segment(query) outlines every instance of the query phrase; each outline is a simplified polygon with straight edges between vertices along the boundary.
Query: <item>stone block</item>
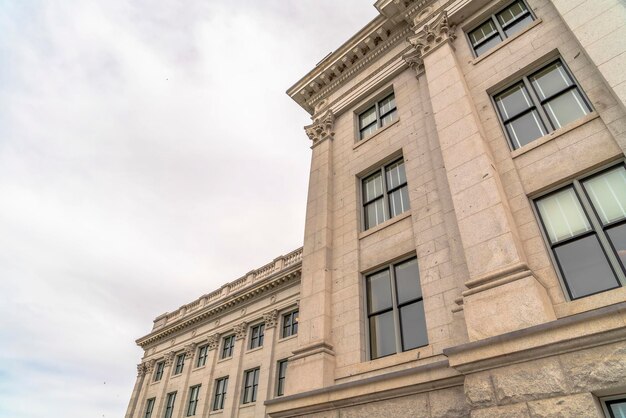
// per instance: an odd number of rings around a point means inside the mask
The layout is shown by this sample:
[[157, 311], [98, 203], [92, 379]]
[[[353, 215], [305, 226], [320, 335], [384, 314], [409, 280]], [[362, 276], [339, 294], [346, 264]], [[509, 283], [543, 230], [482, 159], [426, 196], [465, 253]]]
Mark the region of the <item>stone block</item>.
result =
[[561, 363], [565, 374], [574, 391], [596, 390], [603, 389], [613, 386], [623, 385], [626, 380], [626, 343], [622, 342], [565, 354], [560, 356]]
[[468, 417], [470, 416], [469, 407], [465, 401], [465, 396], [463, 387], [460, 386], [442, 390], [434, 391], [428, 393], [431, 412], [431, 418], [448, 418], [453, 417], [457, 418]]
[[468, 404], [473, 407], [482, 407], [496, 404], [496, 399], [491, 379], [488, 373], [481, 373], [471, 374], [466, 376], [464, 385], [465, 395]]
[[340, 409], [339, 418], [360, 418], [364, 417], [377, 418], [388, 418], [392, 417], [396, 418], [429, 418], [428, 395], [424, 394], [409, 396], [364, 404]]
[[598, 418], [605, 417], [597, 405], [593, 396], [589, 392], [575, 395], [542, 400], [540, 401], [528, 402], [528, 406], [531, 418], [572, 418], [576, 417], [587, 418]]
[[568, 394], [568, 390], [566, 380], [557, 358], [549, 358], [510, 366], [495, 370], [492, 373], [493, 382], [497, 399], [499, 404], [508, 404]]
[[471, 413], [471, 418], [504, 418], [502, 417], [511, 418], [528, 418], [530, 417], [528, 409], [526, 403], [521, 403], [523, 404], [518, 404], [495, 407], [473, 410]]

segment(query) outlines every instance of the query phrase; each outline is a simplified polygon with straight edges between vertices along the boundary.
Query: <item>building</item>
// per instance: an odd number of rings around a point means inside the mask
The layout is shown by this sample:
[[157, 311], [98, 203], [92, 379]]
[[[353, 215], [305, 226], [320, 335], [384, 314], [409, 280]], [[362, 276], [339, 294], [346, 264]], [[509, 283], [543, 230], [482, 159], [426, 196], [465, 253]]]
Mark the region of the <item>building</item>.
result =
[[155, 320], [152, 332], [136, 341], [145, 351], [126, 418], [201, 416], [248, 417], [625, 417], [626, 409], [626, 77], [626, 6], [622, 0], [377, 0], [378, 16], [290, 88], [287, 93], [312, 116], [313, 123], [305, 128], [313, 146], [303, 249], [287, 254], [212, 293]]

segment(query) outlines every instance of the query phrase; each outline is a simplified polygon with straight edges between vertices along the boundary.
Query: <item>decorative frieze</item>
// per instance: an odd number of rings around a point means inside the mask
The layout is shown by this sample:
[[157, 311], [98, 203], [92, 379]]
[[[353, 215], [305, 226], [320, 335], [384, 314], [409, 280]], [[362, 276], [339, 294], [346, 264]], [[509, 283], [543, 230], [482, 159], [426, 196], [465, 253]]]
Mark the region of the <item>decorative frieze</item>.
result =
[[439, 46], [449, 41], [453, 41], [456, 37], [455, 32], [456, 27], [449, 24], [448, 19], [447, 12], [444, 11], [435, 18], [435, 20], [420, 27], [411, 27], [415, 33], [415, 35], [407, 37], [407, 41], [415, 48], [418, 55], [421, 59]]
[[220, 335], [216, 333], [211, 335], [207, 338], [208, 348], [210, 350], [216, 350], [219, 345], [219, 343]]
[[328, 110], [325, 115], [316, 119], [314, 123], [310, 125], [304, 127], [307, 135], [312, 141], [314, 146], [327, 139], [331, 139], [334, 135], [334, 121], [335, 119], [332, 110]]
[[240, 340], [245, 338], [247, 333], [248, 325], [245, 321], [235, 326], [234, 329], [236, 337], [236, 340]]
[[278, 322], [278, 312], [277, 310], [273, 310], [263, 314], [263, 316], [265, 324], [265, 328], [267, 329], [276, 327], [276, 326]]

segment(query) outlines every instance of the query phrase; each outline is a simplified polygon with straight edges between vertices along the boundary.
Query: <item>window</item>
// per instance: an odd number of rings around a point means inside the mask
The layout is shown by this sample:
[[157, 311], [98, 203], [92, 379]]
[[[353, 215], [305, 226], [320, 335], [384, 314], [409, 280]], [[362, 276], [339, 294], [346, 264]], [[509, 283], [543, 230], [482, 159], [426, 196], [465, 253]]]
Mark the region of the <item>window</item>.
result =
[[184, 353], [180, 354], [176, 357], [176, 362], [175, 366], [174, 375], [176, 375], [182, 373], [184, 367], [185, 355]]
[[296, 311], [283, 315], [283, 319], [282, 338], [285, 338], [294, 335], [296, 335], [298, 331], [298, 327], [299, 311]]
[[224, 408], [225, 397], [226, 395], [228, 383], [228, 377], [222, 377], [224, 378], [217, 379], [216, 382], [214, 398], [212, 410], [216, 410], [220, 410]]
[[162, 378], [164, 370], [164, 365], [166, 364], [162, 361], [157, 363], [156, 362], [155, 369], [154, 381], [160, 381]]
[[608, 413], [610, 418], [626, 418], [626, 397], [621, 399], [616, 399], [604, 402]]
[[208, 345], [203, 345], [205, 346], [201, 346], [198, 350], [198, 357], [196, 365], [196, 367], [201, 367], [205, 365], [207, 360], [208, 354]]
[[409, 206], [408, 190], [404, 162], [402, 158], [384, 166], [383, 166], [374, 173], [366, 177], [362, 181], [362, 190], [364, 230], [371, 228], [408, 210]]
[[397, 120], [397, 112], [394, 93], [392, 93], [383, 99], [377, 102], [367, 110], [360, 114], [358, 118], [359, 130], [359, 139], [364, 139], [370, 136], [380, 128], [388, 125]]
[[246, 371], [244, 374], [244, 381], [243, 404], [251, 403], [256, 401], [257, 391], [259, 376], [260, 368], [256, 368]]
[[166, 407], [165, 411], [164, 418], [172, 418], [175, 401], [177, 392], [172, 392], [167, 394], [166, 403]]
[[576, 180], [570, 185], [536, 200], [536, 205], [545, 233], [546, 237], [565, 287], [571, 299], [576, 299], [615, 288], [623, 285], [626, 262], [626, 170], [624, 164], [620, 165], [581, 180]]
[[197, 404], [198, 404], [199, 393], [201, 385], [197, 385], [190, 388], [190, 394], [188, 406], [187, 411], [187, 416], [194, 416], [196, 413]]
[[144, 418], [150, 418], [152, 417], [152, 413], [154, 406], [155, 402], [155, 398], [151, 398], [147, 400], [145, 414], [144, 413]]
[[284, 396], [285, 381], [287, 368], [287, 360], [282, 360], [278, 362], [277, 371], [277, 385], [276, 396]]
[[374, 359], [423, 346], [428, 344], [420, 280], [417, 259], [412, 259], [393, 265], [389, 266], [382, 270], [366, 276], [367, 306], [371, 358]]
[[224, 359], [232, 356], [233, 354], [235, 342], [235, 335], [231, 335], [224, 338], [223, 341], [222, 353], [221, 358]]
[[504, 40], [506, 38], [510, 37], [531, 23], [534, 19], [533, 15], [524, 1], [519, 0], [512, 3], [499, 12], [492, 15], [484, 21], [475, 29], [468, 33], [468, 37], [475, 56], [478, 56]]
[[557, 60], [520, 81], [493, 97], [507, 136], [513, 149], [519, 148], [546, 134], [563, 126], [591, 112], [592, 109], [576, 82], [560, 60]]
[[252, 327], [251, 329], [249, 347], [251, 349], [257, 348], [263, 346], [264, 332], [264, 324], [260, 324]]

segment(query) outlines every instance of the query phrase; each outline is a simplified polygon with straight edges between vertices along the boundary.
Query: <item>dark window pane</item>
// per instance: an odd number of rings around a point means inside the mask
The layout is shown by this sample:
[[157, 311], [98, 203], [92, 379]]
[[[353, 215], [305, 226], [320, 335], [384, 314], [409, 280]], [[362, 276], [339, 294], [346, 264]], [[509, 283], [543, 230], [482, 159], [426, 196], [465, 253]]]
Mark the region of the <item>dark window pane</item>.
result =
[[529, 13], [528, 15], [522, 18], [509, 26], [505, 29], [504, 30], [507, 37], [510, 37], [521, 30], [526, 27], [534, 20], [532, 16]]
[[423, 301], [420, 301], [404, 306], [400, 310], [400, 316], [402, 331], [403, 351], [423, 346], [428, 345], [428, 340], [424, 315]]
[[489, 50], [494, 46], [500, 43], [502, 40], [499, 34], [497, 34], [488, 40], [478, 46], [474, 47], [475, 52], [477, 56], [479, 56], [488, 50]]
[[363, 112], [359, 117], [359, 127], [362, 129], [376, 121], [377, 116], [375, 107], [373, 107]]
[[402, 304], [408, 301], [414, 300], [422, 297], [421, 287], [420, 287], [418, 263], [416, 259], [411, 260], [395, 266], [396, 287], [397, 291], [398, 304]]
[[617, 400], [619, 401], [607, 402], [607, 404], [609, 407], [612, 417], [617, 418], [626, 418], [626, 400]]
[[396, 108], [395, 99], [395, 98], [394, 94], [391, 94], [391, 95], [387, 97], [379, 102], [379, 114], [382, 116], [388, 113], [392, 110]]
[[605, 256], [595, 235], [591, 235], [554, 248], [555, 255], [561, 268], [565, 280], [570, 290], [571, 296], [574, 299], [617, 287], [618, 283], [616, 278]]
[[539, 116], [535, 110], [532, 111], [505, 124], [509, 137], [511, 140], [515, 149], [519, 148], [546, 134], [542, 123]]
[[368, 312], [372, 313], [387, 309], [392, 307], [392, 301], [391, 286], [389, 270], [385, 270], [367, 277]]
[[394, 217], [408, 210], [409, 208], [408, 188], [405, 186], [389, 194], [390, 213], [390, 217]]
[[571, 122], [576, 120], [589, 113], [589, 110], [581, 95], [577, 89], [573, 89], [559, 95], [545, 103], [544, 107], [555, 129], [561, 128]]
[[372, 200], [383, 195], [383, 189], [382, 174], [379, 172], [363, 180], [363, 192], [365, 203]]
[[583, 182], [583, 184], [594, 206], [604, 225], [622, 219], [626, 217], [626, 170], [623, 165], [616, 168], [595, 176]]
[[495, 100], [502, 117], [504, 120], [508, 120], [533, 106], [531, 99], [522, 82], [520, 83], [502, 93], [496, 96]]
[[382, 198], [365, 205], [365, 229], [371, 228], [385, 221], [384, 199]]
[[517, 1], [509, 6], [501, 12], [497, 14], [498, 21], [504, 26], [513, 21], [527, 11], [525, 4], [521, 1]]
[[[497, 30], [495, 25], [491, 19], [482, 24], [476, 29], [470, 32], [469, 35], [471, 41], [474, 46], [484, 40], [493, 35], [497, 33]], [[501, 40], [498, 34], [496, 38], [499, 42]]]
[[382, 314], [370, 317], [370, 336], [371, 358], [373, 359], [395, 353], [396, 351], [396, 344], [394, 327], [393, 310]]
[[617, 255], [621, 262], [622, 266], [626, 273], [626, 223], [621, 225], [615, 226], [607, 230], [607, 234]]
[[387, 187], [388, 190], [395, 188], [402, 184], [407, 182], [405, 170], [404, 161], [400, 160], [386, 167]]
[[388, 125], [397, 120], [397, 112], [398, 111], [394, 110], [384, 115], [381, 119], [381, 124], [383, 127]]
[[564, 89], [573, 84], [573, 82], [563, 67], [561, 63], [557, 61], [554, 63], [536, 73], [529, 78], [538, 96], [543, 100]]

